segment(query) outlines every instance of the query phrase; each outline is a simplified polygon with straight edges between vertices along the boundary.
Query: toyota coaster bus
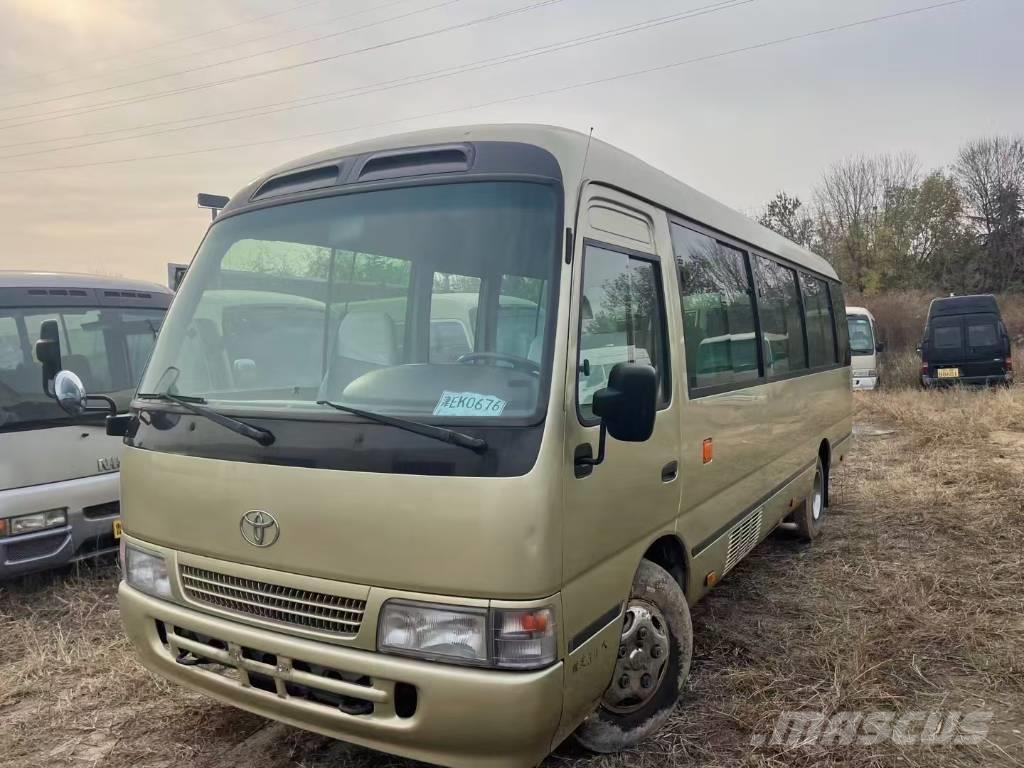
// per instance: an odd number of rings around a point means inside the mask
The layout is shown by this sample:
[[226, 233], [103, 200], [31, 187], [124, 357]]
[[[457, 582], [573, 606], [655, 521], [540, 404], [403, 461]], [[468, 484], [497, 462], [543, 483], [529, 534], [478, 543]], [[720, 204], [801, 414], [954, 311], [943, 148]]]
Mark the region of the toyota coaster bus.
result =
[[875, 318], [867, 308], [848, 306], [846, 310], [851, 358], [852, 389], [857, 390], [874, 390], [882, 387], [878, 367], [878, 357], [884, 349], [884, 343], [877, 341]]
[[[813, 539], [826, 521], [830, 477], [850, 446], [852, 401], [844, 301], [836, 274], [824, 260], [609, 145], [569, 131], [535, 125], [446, 128], [383, 138], [317, 154], [279, 168], [240, 190], [210, 228], [177, 294], [129, 414], [108, 419], [108, 431], [125, 435], [122, 469], [125, 580], [118, 591], [124, 625], [144, 665], [162, 676], [263, 716], [372, 748], [446, 766], [518, 768], [535, 765], [570, 733], [594, 751], [623, 750], [662, 726], [674, 706], [690, 669], [693, 636], [689, 608], [781, 523]], [[63, 371], [55, 394], [72, 409], [82, 403], [82, 388]], [[468, 295], [473, 311], [450, 307]]]
[[46, 321], [54, 321], [64, 353], [64, 365], [75, 370], [90, 391], [106, 394], [125, 411], [149, 357], [172, 294], [166, 289], [150, 283], [81, 275], [0, 271], [0, 580], [117, 551], [119, 530], [119, 462], [122, 441], [105, 434], [103, 419], [74, 420], [40, 389], [44, 371], [33, 350]]

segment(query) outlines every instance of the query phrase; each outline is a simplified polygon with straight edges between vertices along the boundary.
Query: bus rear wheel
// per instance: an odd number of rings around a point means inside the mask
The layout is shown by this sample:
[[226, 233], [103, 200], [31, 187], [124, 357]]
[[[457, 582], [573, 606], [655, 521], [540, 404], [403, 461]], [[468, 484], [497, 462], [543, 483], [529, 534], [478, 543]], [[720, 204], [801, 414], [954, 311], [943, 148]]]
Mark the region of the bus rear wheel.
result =
[[806, 541], [812, 541], [821, 535], [824, 525], [824, 520], [827, 513], [827, 487], [828, 477], [821, 456], [818, 456], [811, 491], [801, 507], [794, 513], [793, 518], [799, 536]]
[[597, 709], [577, 729], [575, 737], [586, 749], [601, 753], [617, 752], [633, 746], [661, 727], [672, 713], [688, 675], [692, 656], [693, 631], [688, 607], [682, 588], [668, 572], [652, 562], [644, 560], [637, 571], [625, 613], [617, 660], [612, 679]]

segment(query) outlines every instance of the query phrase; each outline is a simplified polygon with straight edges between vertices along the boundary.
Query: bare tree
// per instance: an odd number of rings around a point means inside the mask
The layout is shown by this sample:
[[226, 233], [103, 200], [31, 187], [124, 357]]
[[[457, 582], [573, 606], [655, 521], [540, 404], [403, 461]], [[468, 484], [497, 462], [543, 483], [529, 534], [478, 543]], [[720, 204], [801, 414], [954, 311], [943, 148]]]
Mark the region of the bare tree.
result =
[[1024, 174], [1024, 137], [993, 137], [973, 141], [962, 147], [953, 168], [954, 174], [966, 205], [970, 220], [982, 241], [986, 257], [979, 265], [982, 283], [996, 290], [1005, 290], [1024, 279]]
[[919, 185], [922, 173], [918, 158], [909, 154], [855, 157], [832, 166], [826, 173], [815, 193], [814, 198], [823, 251], [846, 276], [858, 292], [877, 289], [881, 281], [898, 266], [879, 259], [877, 251], [880, 237], [885, 237], [889, 257], [907, 255], [913, 237], [906, 229], [907, 212], [914, 204], [914, 191]]

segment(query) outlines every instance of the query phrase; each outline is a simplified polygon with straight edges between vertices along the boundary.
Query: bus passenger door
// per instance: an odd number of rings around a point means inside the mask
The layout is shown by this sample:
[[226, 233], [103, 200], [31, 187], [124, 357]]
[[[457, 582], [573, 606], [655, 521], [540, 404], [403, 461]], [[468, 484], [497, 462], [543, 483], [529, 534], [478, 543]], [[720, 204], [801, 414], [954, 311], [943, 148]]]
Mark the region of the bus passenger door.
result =
[[[635, 570], [654, 531], [673, 527], [680, 503], [679, 458], [679, 416], [671, 356], [679, 348], [672, 320], [678, 314], [671, 289], [674, 272], [665, 214], [619, 193], [593, 186], [582, 208], [574, 256], [572, 305], [566, 384], [563, 629], [568, 649], [564, 722], [592, 706], [608, 684], [616, 660], [623, 602], [627, 599]], [[613, 366], [624, 361], [652, 365], [659, 376], [658, 408], [652, 437], [643, 443], [619, 442], [608, 436], [604, 462], [592, 468], [578, 463], [577, 458], [598, 453], [599, 423], [592, 412], [593, 395], [606, 385]]]

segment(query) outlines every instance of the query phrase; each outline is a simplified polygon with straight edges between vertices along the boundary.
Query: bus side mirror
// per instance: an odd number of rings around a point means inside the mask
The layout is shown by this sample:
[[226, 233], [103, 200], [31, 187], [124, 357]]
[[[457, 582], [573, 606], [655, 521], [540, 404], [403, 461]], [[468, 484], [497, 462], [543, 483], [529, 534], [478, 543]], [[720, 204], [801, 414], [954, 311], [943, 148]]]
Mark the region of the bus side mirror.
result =
[[594, 414], [602, 419], [602, 424], [613, 438], [625, 442], [644, 442], [651, 437], [654, 427], [657, 402], [657, 374], [651, 366], [632, 363], [619, 363], [612, 369], [607, 386], [594, 394], [593, 403]]
[[52, 398], [56, 396], [54, 386], [56, 376], [61, 369], [61, 354], [58, 324], [56, 320], [50, 319], [42, 322], [40, 329], [40, 337], [35, 344], [35, 354], [37, 359], [42, 365], [42, 385], [44, 393]]
[[885, 348], [885, 343], [880, 341], [876, 345], [876, 353], [880, 353], [884, 352]]
[[607, 386], [594, 393], [592, 403], [593, 413], [601, 419], [598, 452], [596, 457], [592, 457], [590, 443], [578, 447], [575, 459], [575, 473], [577, 478], [586, 477], [592, 472], [592, 468], [601, 464], [604, 460], [607, 434], [622, 442], [643, 442], [649, 439], [653, 433], [657, 404], [658, 379], [655, 369], [647, 365], [632, 363], [619, 363], [611, 371]]
[[61, 370], [56, 375], [53, 382], [54, 397], [63, 410], [73, 417], [79, 417], [87, 411], [87, 396], [83, 382], [78, 375], [71, 371]]
[[[53, 379], [53, 396], [64, 411], [76, 419], [87, 413], [104, 412], [110, 417], [117, 417], [117, 410], [115, 401], [106, 395], [88, 395], [80, 377], [72, 371], [66, 370], [60, 370]], [[103, 405], [90, 405], [89, 401], [99, 401]]]

